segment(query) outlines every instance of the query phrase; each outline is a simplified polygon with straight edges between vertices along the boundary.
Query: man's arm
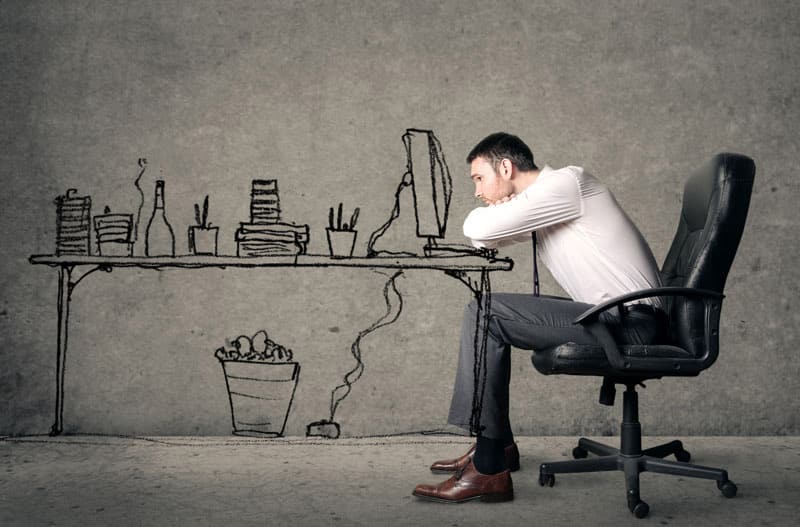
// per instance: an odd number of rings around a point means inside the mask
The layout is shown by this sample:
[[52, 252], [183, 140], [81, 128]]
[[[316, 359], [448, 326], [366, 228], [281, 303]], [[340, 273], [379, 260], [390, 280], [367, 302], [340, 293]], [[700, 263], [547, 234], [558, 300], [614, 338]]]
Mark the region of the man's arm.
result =
[[504, 202], [474, 209], [467, 217], [463, 226], [464, 235], [472, 240], [473, 246], [480, 247], [495, 248], [529, 240], [532, 231], [574, 219], [581, 215], [580, 191], [577, 180], [570, 173], [552, 174], [537, 181], [518, 195]]

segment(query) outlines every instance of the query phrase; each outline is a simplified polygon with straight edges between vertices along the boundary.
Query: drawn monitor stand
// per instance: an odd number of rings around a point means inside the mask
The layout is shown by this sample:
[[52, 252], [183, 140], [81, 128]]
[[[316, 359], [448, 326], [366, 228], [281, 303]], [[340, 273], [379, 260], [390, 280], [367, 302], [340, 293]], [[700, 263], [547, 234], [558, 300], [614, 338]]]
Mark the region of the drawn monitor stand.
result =
[[[453, 185], [452, 180], [440, 142], [432, 130], [409, 128], [402, 137], [406, 152], [406, 169], [395, 192], [395, 204], [388, 220], [370, 236], [367, 247], [367, 257], [392, 256], [420, 256], [420, 250], [398, 250], [393, 246], [389, 249], [376, 248], [383, 237], [383, 244], [394, 232], [408, 223], [409, 211], [401, 211], [402, 195], [406, 189], [410, 189], [413, 201], [413, 220], [418, 248], [420, 240], [424, 240], [421, 253], [427, 257], [469, 255], [495, 256], [485, 251], [463, 244], [446, 244], [441, 241], [445, 238]], [[406, 219], [400, 222], [402, 212]]]
[[268, 339], [265, 331], [261, 330], [252, 337], [241, 336], [234, 343], [237, 349], [228, 351], [221, 347], [214, 354], [223, 367], [230, 405], [234, 435], [265, 437], [279, 437], [283, 436], [299, 378], [300, 366], [298, 362], [292, 360], [292, 352]]

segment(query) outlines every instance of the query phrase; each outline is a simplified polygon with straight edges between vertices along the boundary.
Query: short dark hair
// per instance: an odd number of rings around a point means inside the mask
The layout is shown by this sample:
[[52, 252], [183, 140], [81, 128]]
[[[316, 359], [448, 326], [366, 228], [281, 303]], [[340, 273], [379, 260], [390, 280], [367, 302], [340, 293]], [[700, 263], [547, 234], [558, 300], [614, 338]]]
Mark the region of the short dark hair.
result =
[[478, 157], [483, 157], [492, 164], [495, 170], [502, 159], [508, 159], [516, 166], [518, 170], [524, 171], [539, 170], [535, 164], [533, 154], [528, 146], [517, 136], [503, 132], [498, 132], [489, 135], [482, 140], [471, 150], [466, 159], [468, 164]]

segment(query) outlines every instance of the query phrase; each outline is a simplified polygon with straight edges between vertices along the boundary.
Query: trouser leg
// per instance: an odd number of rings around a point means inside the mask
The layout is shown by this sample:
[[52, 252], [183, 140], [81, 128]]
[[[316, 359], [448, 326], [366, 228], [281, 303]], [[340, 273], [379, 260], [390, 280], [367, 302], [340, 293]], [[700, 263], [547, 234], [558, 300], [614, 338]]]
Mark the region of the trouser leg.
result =
[[[510, 348], [535, 349], [557, 345], [569, 341], [588, 344], [596, 342], [593, 336], [581, 326], [572, 324], [572, 320], [591, 306], [586, 304], [560, 299], [547, 298], [521, 294], [500, 294], [492, 294], [491, 310], [486, 341], [485, 380], [481, 370], [477, 387], [483, 391], [483, 398], [479, 397], [481, 434], [493, 438], [501, 438], [508, 425], [510, 366]], [[477, 312], [477, 303], [473, 301], [465, 309], [462, 323], [460, 351], [453, 395], [448, 420], [452, 424], [469, 430], [475, 390], [476, 341], [480, 343], [480, 335], [476, 340]]]
[[[448, 422], [455, 425], [469, 430], [473, 407], [473, 400], [476, 388], [480, 390], [480, 377], [476, 386], [477, 363], [476, 358], [476, 341], [480, 343], [481, 335], [476, 335], [478, 309], [477, 302], [473, 301], [465, 308], [462, 322], [460, 342], [461, 342], [456, 375]], [[508, 415], [508, 384], [506, 380], [510, 375], [510, 358], [508, 345], [494, 337], [490, 331], [486, 339], [486, 365], [485, 390], [483, 394], [483, 409], [488, 405], [495, 409], [496, 416]], [[502, 418], [498, 417], [483, 432], [490, 437], [498, 437]], [[481, 423], [486, 426], [487, 422]]]

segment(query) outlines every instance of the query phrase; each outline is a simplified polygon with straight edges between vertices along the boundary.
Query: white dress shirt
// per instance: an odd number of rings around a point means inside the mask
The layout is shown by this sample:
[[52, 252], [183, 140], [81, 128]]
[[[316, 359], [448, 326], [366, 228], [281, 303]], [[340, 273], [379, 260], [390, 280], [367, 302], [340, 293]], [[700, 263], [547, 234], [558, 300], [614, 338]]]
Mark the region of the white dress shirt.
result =
[[[514, 243], [530, 241], [532, 231], [536, 231], [540, 257], [558, 283], [575, 301], [597, 304], [626, 293], [661, 285], [659, 272], [652, 252], [644, 238], [605, 185], [580, 167], [570, 166], [555, 170], [546, 165], [540, 172], [534, 183], [510, 200], [500, 204], [477, 208], [468, 215], [463, 226], [464, 235], [472, 240], [474, 247], [496, 248]], [[644, 301], [658, 307], [663, 307], [660, 298]]]

